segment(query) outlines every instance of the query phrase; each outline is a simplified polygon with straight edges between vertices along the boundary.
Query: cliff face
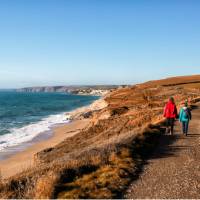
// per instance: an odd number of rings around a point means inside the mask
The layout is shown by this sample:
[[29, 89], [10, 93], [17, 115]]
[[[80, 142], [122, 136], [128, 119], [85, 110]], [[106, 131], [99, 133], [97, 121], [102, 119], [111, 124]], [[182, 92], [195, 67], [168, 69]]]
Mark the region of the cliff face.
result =
[[20, 92], [63, 92], [75, 94], [80, 94], [97, 95], [104, 95], [111, 90], [116, 89], [124, 86], [112, 85], [102, 85], [98, 86], [55, 86], [37, 87], [30, 87], [18, 89], [15, 91]]
[[67, 92], [67, 90], [65, 91], [63, 87], [61, 86], [58, 86], [54, 87], [32, 87], [17, 89], [18, 92], [56, 92], [60, 91], [62, 92]]

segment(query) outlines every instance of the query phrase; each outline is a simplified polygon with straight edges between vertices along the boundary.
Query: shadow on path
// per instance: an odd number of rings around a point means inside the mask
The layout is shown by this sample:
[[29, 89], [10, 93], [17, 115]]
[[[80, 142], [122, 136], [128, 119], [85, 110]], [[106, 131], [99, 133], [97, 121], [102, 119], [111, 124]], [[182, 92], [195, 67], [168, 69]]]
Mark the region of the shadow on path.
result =
[[[140, 177], [144, 172], [145, 168], [145, 167], [149, 165], [151, 160], [154, 159], [160, 159], [173, 156], [175, 157], [178, 152], [189, 147], [190, 146], [178, 145], [173, 145], [178, 139], [182, 139], [181, 134], [181, 136], [176, 134], [172, 135], [168, 135], [163, 133], [159, 138], [156, 146], [151, 153], [150, 151], [149, 154], [146, 156], [141, 156], [142, 161], [138, 166], [135, 174], [132, 178], [131, 184], [128, 185], [127, 188], [121, 196], [119, 196], [117, 197], [121, 199], [126, 197], [123, 195], [125, 195], [127, 190], [130, 186], [130, 185], [135, 183]], [[184, 137], [183, 139], [185, 139]]]
[[[166, 131], [162, 131], [162, 133], [159, 138], [156, 146], [154, 147], [153, 151], [149, 152], [147, 156], [143, 157], [141, 155], [142, 160], [141, 164], [138, 167], [138, 169], [136, 175], [132, 177], [132, 181], [130, 185], [126, 187], [128, 188], [127, 189], [138, 180], [142, 175], [146, 168], [151, 162], [152, 160], [156, 159], [160, 159], [172, 157], [178, 157], [182, 151], [186, 150], [191, 148], [191, 146], [186, 144], [189, 144], [185, 141], [187, 140], [191, 140], [191, 139], [199, 137], [199, 134], [192, 132], [186, 136], [181, 133], [181, 126], [177, 123], [175, 123], [175, 133], [174, 135], [170, 135], [163, 133]], [[200, 107], [196, 105], [192, 105], [192, 110], [195, 110]], [[161, 125], [160, 127], [161, 131], [165, 129], [164, 125]], [[198, 112], [194, 112], [195, 119], [196, 117], [197, 119]], [[122, 198], [124, 198], [126, 194], [127, 190], [126, 190]], [[194, 126], [190, 128], [194, 129]], [[179, 140], [181, 142], [176, 142]]]

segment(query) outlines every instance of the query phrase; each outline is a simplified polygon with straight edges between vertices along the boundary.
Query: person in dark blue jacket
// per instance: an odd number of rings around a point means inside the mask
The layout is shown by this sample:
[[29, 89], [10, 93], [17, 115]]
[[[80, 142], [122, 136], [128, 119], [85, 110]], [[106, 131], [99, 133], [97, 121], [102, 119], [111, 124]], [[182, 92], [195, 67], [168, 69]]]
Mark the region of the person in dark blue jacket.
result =
[[183, 106], [180, 110], [179, 117], [179, 121], [182, 123], [182, 127], [183, 135], [184, 133], [187, 137], [189, 125], [189, 121], [192, 119], [192, 115], [190, 109], [188, 108], [188, 104], [186, 101]]

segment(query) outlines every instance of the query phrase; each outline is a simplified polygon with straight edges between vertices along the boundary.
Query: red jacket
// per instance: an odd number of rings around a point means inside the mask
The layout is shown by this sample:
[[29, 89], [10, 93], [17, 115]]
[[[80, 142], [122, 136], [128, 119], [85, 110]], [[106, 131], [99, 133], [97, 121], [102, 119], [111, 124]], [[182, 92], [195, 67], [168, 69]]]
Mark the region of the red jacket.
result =
[[166, 105], [164, 109], [164, 117], [169, 118], [177, 118], [177, 109], [175, 104], [171, 101], [169, 101]]

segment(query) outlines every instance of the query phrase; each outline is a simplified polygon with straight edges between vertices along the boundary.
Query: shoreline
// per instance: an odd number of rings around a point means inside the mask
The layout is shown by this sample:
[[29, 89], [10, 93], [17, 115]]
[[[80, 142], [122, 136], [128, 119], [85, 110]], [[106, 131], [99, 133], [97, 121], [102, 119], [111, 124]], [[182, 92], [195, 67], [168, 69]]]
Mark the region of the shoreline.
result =
[[89, 123], [90, 120], [86, 119], [87, 120], [75, 120], [65, 125], [59, 126], [61, 127], [57, 127], [52, 131], [54, 132], [52, 137], [51, 137], [46, 140], [40, 141], [17, 153], [4, 160], [0, 160], [0, 170], [2, 178], [8, 178], [34, 165], [34, 155], [39, 152], [47, 148], [53, 147], [61, 142], [68, 137], [71, 137], [76, 134], [82, 129], [86, 127]]
[[34, 155], [39, 152], [47, 148], [49, 148], [53, 147], [61, 142], [65, 139], [69, 137], [72, 137], [83, 129], [87, 128], [90, 125], [91, 119], [85, 119], [82, 115], [88, 112], [92, 112], [96, 110], [99, 110], [103, 108], [107, 105], [102, 96], [100, 99], [96, 100], [91, 104], [87, 106], [81, 107], [74, 110], [66, 113], [66, 116], [69, 115], [71, 116], [71, 121], [65, 124], [61, 124], [52, 128], [52, 132], [49, 136], [45, 137], [44, 138], [41, 134], [39, 138], [39, 139], [33, 142], [30, 142], [30, 145], [26, 146], [24, 143], [25, 146], [22, 146], [21, 150], [16, 151], [12, 152], [9, 156], [2, 160], [0, 160], [0, 173], [2, 178], [5, 179], [18, 173], [34, 165]]

